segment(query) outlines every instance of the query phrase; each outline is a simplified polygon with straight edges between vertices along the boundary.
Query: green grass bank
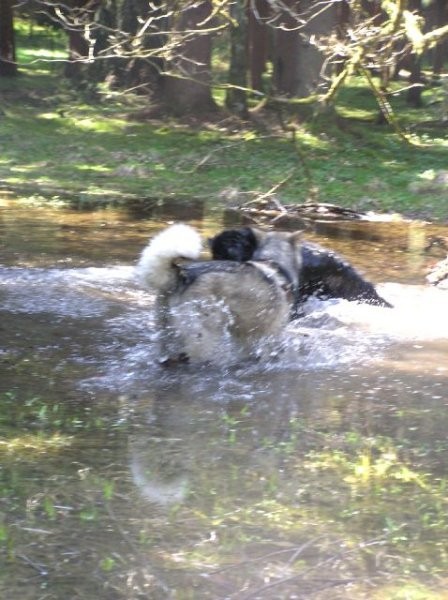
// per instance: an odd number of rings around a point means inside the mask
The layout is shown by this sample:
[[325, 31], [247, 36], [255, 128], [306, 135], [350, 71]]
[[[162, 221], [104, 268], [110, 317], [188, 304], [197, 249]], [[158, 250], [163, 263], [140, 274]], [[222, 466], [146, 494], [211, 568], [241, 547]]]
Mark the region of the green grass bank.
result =
[[399, 126], [409, 136], [407, 144], [391, 126], [375, 124], [379, 108], [370, 90], [354, 78], [338, 97], [333, 112], [305, 121], [288, 116], [287, 121], [295, 129], [295, 141], [290, 131], [283, 130], [274, 112], [258, 111], [250, 122], [243, 123], [223, 113], [211, 121], [198, 117], [182, 121], [144, 118], [145, 99], [105, 91], [93, 97], [88, 91], [75, 90], [62, 76], [64, 52], [59, 35], [36, 27], [30, 36], [18, 37], [20, 76], [0, 79], [0, 188], [8, 189], [29, 200], [69, 201], [82, 206], [173, 198], [201, 197], [219, 203], [235, 198], [250, 200], [274, 190], [277, 198], [284, 203], [297, 203], [309, 200], [332, 203], [364, 211], [396, 212], [412, 217], [448, 222], [448, 131], [442, 114], [448, 92], [443, 86], [431, 87], [424, 92], [424, 109], [408, 109], [399, 81], [395, 85], [398, 92], [390, 97]]

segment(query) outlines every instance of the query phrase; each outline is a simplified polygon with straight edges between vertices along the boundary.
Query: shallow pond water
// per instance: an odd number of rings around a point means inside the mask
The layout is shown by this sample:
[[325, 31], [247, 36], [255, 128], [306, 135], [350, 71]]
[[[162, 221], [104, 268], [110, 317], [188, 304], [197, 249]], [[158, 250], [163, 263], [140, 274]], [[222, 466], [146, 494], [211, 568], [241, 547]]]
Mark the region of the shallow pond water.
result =
[[0, 482], [0, 597], [10, 600], [247, 599], [339, 599], [444, 598], [448, 579], [448, 438], [448, 348], [447, 291], [428, 287], [424, 278], [427, 267], [445, 254], [437, 246], [448, 234], [447, 228], [415, 223], [316, 223], [303, 237], [339, 251], [375, 283], [395, 309], [383, 309], [341, 301], [308, 301], [305, 317], [287, 327], [285, 354], [268, 362], [222, 370], [187, 366], [167, 371], [158, 366], [152, 294], [135, 284], [132, 267], [149, 236], [176, 218], [197, 226], [207, 237], [232, 221], [230, 215], [199, 203], [156, 205], [144, 215], [110, 209], [86, 212], [51, 207], [29, 207], [5, 198], [0, 203]]

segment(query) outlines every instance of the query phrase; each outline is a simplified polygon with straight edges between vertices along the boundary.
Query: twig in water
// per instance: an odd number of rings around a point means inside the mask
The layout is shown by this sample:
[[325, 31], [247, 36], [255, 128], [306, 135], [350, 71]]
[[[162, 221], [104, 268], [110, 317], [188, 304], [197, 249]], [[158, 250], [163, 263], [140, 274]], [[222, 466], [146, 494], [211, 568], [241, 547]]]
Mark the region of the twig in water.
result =
[[26, 555], [22, 554], [17, 554], [18, 559], [19, 558], [38, 572], [40, 576], [45, 577], [49, 574], [48, 569], [43, 565], [37, 563], [28, 558]]

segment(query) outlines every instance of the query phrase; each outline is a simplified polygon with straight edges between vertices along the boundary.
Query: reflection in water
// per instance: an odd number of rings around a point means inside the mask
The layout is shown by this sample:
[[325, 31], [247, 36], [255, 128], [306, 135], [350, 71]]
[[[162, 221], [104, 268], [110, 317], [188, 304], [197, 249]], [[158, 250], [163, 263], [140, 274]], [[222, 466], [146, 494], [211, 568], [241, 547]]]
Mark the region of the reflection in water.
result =
[[129, 438], [130, 470], [134, 482], [145, 499], [163, 506], [181, 503], [185, 500], [188, 492], [188, 478], [185, 451], [182, 439], [167, 437], [157, 437], [148, 431], [140, 438]]
[[[191, 368], [164, 370], [158, 366], [153, 318], [153, 295], [134, 284], [132, 264], [157, 223], [138, 221], [114, 211], [83, 213], [42, 209], [24, 211], [11, 204], [4, 206], [0, 258], [0, 459], [0, 596], [10, 599], [88, 600], [260, 598], [281, 599], [441, 598], [448, 565], [446, 493], [448, 345], [445, 292], [424, 285], [424, 270], [435, 257], [409, 244], [404, 224], [388, 236], [385, 223], [372, 236], [326, 239], [310, 231], [309, 237], [340, 252], [380, 284], [380, 292], [395, 304], [392, 310], [341, 301], [308, 301], [305, 318], [289, 325], [282, 354], [266, 363], [228, 369]], [[208, 234], [220, 228], [212, 215], [202, 226]], [[427, 239], [445, 232], [422, 225]]]

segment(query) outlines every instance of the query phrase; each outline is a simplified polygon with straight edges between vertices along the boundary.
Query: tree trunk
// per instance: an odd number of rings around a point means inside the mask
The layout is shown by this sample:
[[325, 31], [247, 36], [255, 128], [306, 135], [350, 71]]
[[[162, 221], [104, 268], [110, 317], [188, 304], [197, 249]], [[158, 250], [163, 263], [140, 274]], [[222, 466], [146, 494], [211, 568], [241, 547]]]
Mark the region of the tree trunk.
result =
[[14, 22], [12, 4], [11, 0], [0, 0], [0, 76], [15, 76], [17, 73], [17, 68], [15, 50], [15, 45]]
[[[68, 41], [68, 59], [64, 71], [65, 76], [71, 78], [77, 78], [86, 74], [88, 59], [94, 56], [89, 57], [90, 46], [88, 38], [91, 32], [91, 21], [94, 15], [94, 12], [102, 0], [73, 0], [64, 6], [70, 13], [70, 10], [78, 12], [79, 25], [75, 27], [67, 29]], [[73, 18], [69, 15], [69, 19]]]
[[65, 64], [64, 75], [69, 78], [77, 78], [82, 74], [82, 69], [85, 65], [83, 60], [87, 60], [89, 48], [88, 43], [84, 37], [82, 32], [77, 30], [68, 30], [68, 62]]
[[313, 41], [321, 36], [329, 35], [338, 25], [337, 3], [329, 4], [327, 8], [322, 10], [324, 4], [313, 0], [303, 0], [299, 3], [302, 14], [306, 11], [306, 17], [307, 23], [300, 32], [300, 46], [298, 54], [298, 60], [296, 76], [296, 83], [295, 96], [300, 97], [306, 97], [319, 91], [325, 91], [329, 82], [328, 78], [330, 74], [324, 65], [325, 57]]
[[[286, 0], [288, 11], [283, 14], [277, 25], [275, 32], [274, 67], [274, 84], [277, 92], [292, 97], [307, 97], [327, 87], [329, 74], [324, 67], [325, 57], [316, 44], [320, 36], [329, 34], [338, 27], [338, 14], [337, 3], [328, 3], [326, 8], [324, 3], [313, 0]], [[301, 24], [302, 19], [306, 24]]]
[[[423, 89], [423, 80], [421, 70], [421, 57], [415, 54], [411, 54], [409, 58], [410, 64], [409, 70], [410, 70], [409, 82], [411, 85], [406, 97], [407, 104], [415, 108], [419, 108], [422, 107], [422, 101], [421, 97]], [[408, 9], [412, 11], [418, 11], [421, 15], [422, 8], [422, 4], [421, 0], [408, 0]]]
[[[447, 55], [448, 44], [446, 40], [443, 40], [437, 44], [433, 50], [433, 75], [435, 78], [439, 78], [442, 72]], [[436, 0], [434, 8], [434, 19], [433, 28], [442, 27], [448, 23], [448, 8], [445, 0]]]
[[262, 20], [267, 18], [269, 13], [269, 7], [266, 0], [254, 0], [249, 11], [249, 33], [248, 31], [249, 45], [250, 81], [252, 89], [262, 92], [264, 91], [263, 81], [262, 77], [265, 72], [268, 58], [269, 44], [269, 32], [267, 27]]
[[[297, 24], [297, 20], [288, 12], [284, 12], [273, 33], [273, 86], [276, 93], [290, 97], [295, 96], [299, 85], [298, 74], [298, 58], [300, 46], [299, 32], [296, 30]], [[286, 0], [285, 3], [293, 12], [298, 10], [298, 4], [297, 0]]]
[[89, 79], [98, 82], [108, 79], [110, 83], [117, 83], [115, 70], [118, 70], [119, 59], [108, 56], [110, 52], [109, 31], [117, 29], [117, 23], [118, 19], [117, 10], [117, 0], [103, 0], [94, 15], [93, 20], [95, 29], [94, 38], [95, 36], [94, 51], [95, 61], [89, 65], [88, 72]]
[[163, 29], [166, 25], [167, 18], [163, 18], [162, 0], [156, 0], [149, 2], [145, 0], [124, 0], [121, 4], [120, 14], [118, 20], [118, 28], [123, 31], [129, 33], [131, 42], [135, 42], [135, 35], [141, 29], [143, 21], [154, 19], [154, 24], [149, 26], [140, 40], [140, 55], [118, 63], [116, 73], [119, 84], [128, 87], [132, 87], [141, 92], [148, 93], [154, 96], [159, 96], [162, 79], [160, 74], [163, 69], [162, 49], [165, 42], [165, 33]]
[[408, 91], [406, 100], [407, 104], [415, 108], [421, 108], [423, 104], [421, 96], [424, 88], [421, 67], [421, 58], [414, 54], [410, 56], [411, 66], [409, 79], [409, 83], [411, 86]]
[[227, 91], [225, 104], [227, 108], [236, 114], [243, 118], [248, 118], [247, 93], [243, 88], [247, 88], [247, 66], [248, 68], [247, 52], [248, 17], [245, 0], [236, 0], [231, 7], [231, 15], [235, 24], [231, 30], [231, 37], [230, 62], [228, 82], [230, 86]]
[[185, 39], [175, 51], [176, 56], [166, 67], [173, 73], [165, 77], [163, 94], [165, 109], [177, 115], [192, 114], [200, 114], [205, 112], [216, 111], [217, 107], [211, 95], [211, 54], [212, 46], [210, 33], [200, 33], [201, 28], [207, 29], [210, 25], [207, 20], [211, 13], [212, 5], [211, 0], [206, 0], [187, 7], [178, 14], [173, 29], [181, 35], [186, 32], [196, 32]]

